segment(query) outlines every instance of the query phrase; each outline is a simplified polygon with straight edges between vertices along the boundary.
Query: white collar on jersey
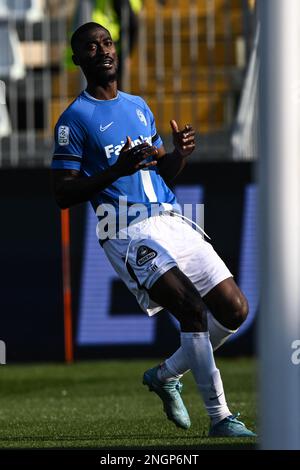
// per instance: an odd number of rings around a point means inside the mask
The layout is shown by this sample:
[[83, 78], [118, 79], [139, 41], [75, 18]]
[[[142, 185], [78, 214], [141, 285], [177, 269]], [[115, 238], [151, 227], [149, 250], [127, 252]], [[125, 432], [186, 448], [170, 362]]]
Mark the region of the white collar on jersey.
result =
[[109, 100], [101, 100], [97, 99], [89, 94], [85, 89], [84, 91], [84, 95], [88, 97], [88, 98], [93, 100], [97, 102], [100, 102], [111, 101], [115, 100], [119, 98], [119, 92], [117, 92], [117, 96], [116, 97]]

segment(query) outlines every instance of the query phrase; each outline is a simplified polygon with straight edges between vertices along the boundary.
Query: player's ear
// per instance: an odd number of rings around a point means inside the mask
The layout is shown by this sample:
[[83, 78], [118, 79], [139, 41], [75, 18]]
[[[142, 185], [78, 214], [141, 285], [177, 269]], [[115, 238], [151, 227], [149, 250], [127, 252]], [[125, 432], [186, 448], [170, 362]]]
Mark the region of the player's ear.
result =
[[72, 55], [72, 60], [75, 65], [78, 66], [80, 65], [78, 58], [74, 55]]

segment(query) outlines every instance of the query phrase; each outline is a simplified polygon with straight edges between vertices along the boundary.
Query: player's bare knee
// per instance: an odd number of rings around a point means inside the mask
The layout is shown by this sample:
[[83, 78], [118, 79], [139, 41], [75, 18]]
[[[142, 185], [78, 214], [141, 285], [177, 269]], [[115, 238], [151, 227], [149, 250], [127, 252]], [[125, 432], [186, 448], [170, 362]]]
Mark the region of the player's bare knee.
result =
[[239, 328], [246, 319], [248, 314], [249, 310], [248, 302], [245, 296], [244, 296], [241, 292], [237, 294], [231, 299], [232, 305], [231, 325], [231, 329], [235, 329]]

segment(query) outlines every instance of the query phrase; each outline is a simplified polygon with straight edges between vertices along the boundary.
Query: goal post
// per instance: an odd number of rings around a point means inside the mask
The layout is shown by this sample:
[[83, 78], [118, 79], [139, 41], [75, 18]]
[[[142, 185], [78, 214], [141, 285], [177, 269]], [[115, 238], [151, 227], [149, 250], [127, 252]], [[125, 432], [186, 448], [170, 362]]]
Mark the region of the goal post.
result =
[[260, 425], [261, 445], [262, 449], [300, 449], [300, 366], [293, 359], [295, 341], [300, 340], [300, 0], [258, 0], [258, 8], [260, 27], [259, 60], [260, 64], [259, 85], [259, 141], [258, 150], [260, 198], [259, 209], [260, 235], [261, 291], [259, 337], [260, 371], [259, 375], [260, 383]]

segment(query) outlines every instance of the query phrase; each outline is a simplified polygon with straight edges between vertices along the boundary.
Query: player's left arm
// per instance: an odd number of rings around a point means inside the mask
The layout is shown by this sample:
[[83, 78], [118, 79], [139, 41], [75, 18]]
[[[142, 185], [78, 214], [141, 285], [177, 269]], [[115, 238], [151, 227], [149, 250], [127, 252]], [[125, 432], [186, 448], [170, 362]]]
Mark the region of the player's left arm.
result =
[[166, 183], [170, 183], [176, 178], [186, 165], [186, 158], [195, 150], [195, 131], [189, 123], [180, 131], [176, 120], [171, 120], [170, 123], [172, 129], [174, 149], [172, 153], [167, 153], [162, 145], [158, 150], [157, 163], [160, 174]]

